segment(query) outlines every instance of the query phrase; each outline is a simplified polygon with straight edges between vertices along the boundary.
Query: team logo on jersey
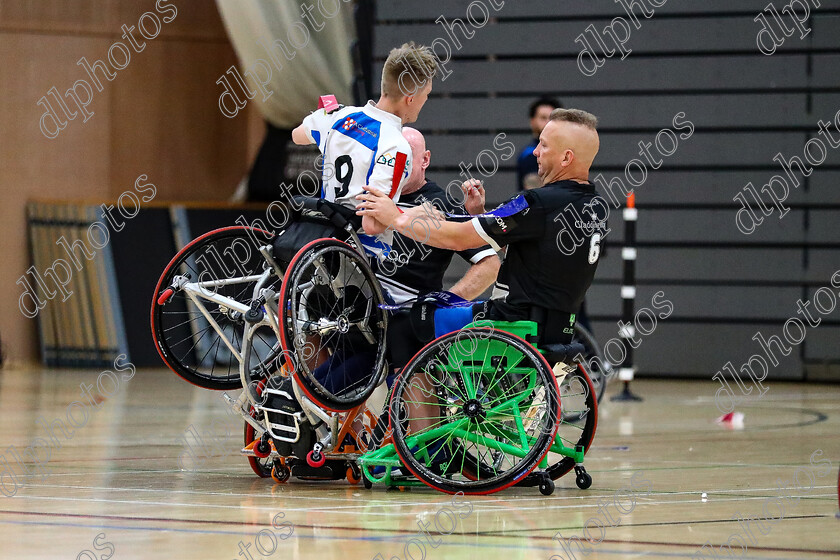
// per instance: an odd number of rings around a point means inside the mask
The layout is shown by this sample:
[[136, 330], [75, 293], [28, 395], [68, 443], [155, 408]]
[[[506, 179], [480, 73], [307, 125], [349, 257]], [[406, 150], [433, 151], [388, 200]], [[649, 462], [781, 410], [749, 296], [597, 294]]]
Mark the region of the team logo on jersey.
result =
[[376, 163], [386, 165], [390, 167], [394, 167], [396, 158], [392, 157], [390, 153], [386, 153], [381, 155], [377, 159]]
[[361, 135], [368, 134], [375, 138], [378, 136], [375, 132], [359, 124], [355, 119], [348, 117], [342, 125], [342, 128], [346, 131], [357, 130]]
[[597, 230], [601, 230], [606, 229], [606, 222], [602, 220], [593, 212], [589, 215], [592, 219], [588, 221], [575, 220], [575, 227], [582, 228], [585, 232], [592, 233]]

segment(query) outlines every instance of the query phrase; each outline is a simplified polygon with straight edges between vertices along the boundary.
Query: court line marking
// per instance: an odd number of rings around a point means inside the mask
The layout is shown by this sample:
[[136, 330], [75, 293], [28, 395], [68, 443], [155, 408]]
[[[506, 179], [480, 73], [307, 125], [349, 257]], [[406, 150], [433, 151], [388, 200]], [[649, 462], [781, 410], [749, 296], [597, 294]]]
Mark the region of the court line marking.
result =
[[[103, 503], [128, 504], [138, 506], [157, 506], [217, 509], [231, 509], [242, 510], [242, 505], [203, 504], [174, 502], [146, 501], [138, 500], [118, 500], [102, 498], [78, 498], [51, 496], [19, 496], [23, 500], [35, 500], [65, 502]], [[417, 515], [417, 512], [385, 512], [365, 511], [357, 511], [365, 506], [347, 505], [324, 508], [304, 508], [283, 506], [282, 511], [287, 512], [313, 512], [357, 515], [361, 513], [374, 516]], [[551, 505], [543, 504], [535, 507], [515, 507], [519, 511], [525, 511], [536, 510], [540, 511], [553, 510], [561, 510], [573, 508], [580, 509], [590, 509], [600, 507], [596, 504], [583, 504]], [[644, 501], [643, 505], [660, 505], [697, 504], [697, 498], [689, 500]], [[716, 503], [767, 499], [766, 496], [747, 496], [743, 497], [724, 498], [715, 500]], [[268, 507], [253, 505], [248, 508], [252, 510], [264, 511], [274, 511], [280, 509], [276, 507]], [[372, 507], [382, 508], [382, 504], [377, 504]]]
[[[196, 534], [240, 535], [253, 536], [250, 532], [245, 533], [233, 531], [215, 530], [185, 529], [166, 527], [138, 527], [100, 524], [64, 523], [5, 520], [0, 520], [1, 523], [34, 526], [57, 526], [136, 531], [185, 533]], [[558, 547], [535, 546], [529, 543], [530, 539], [523, 538], [524, 542], [516, 544], [494, 543], [449, 543], [444, 540], [440, 546], [456, 547], [481, 548], [505, 548], [556, 551]], [[695, 553], [620, 550], [598, 547], [597, 553], [616, 555], [638, 555], [695, 558]], [[392, 538], [376, 536], [359, 537], [318, 535], [298, 535], [294, 538], [312, 540], [342, 540], [376, 542], [402, 542], [397, 538]], [[739, 556], [743, 560], [771, 560], [768, 556]], [[773, 560], [801, 560], [801, 557], [793, 558], [773, 557]], [[466, 537], [473, 536], [473, 533], [463, 533], [458, 536]], [[819, 554], [833, 554], [827, 551]], [[321, 530], [325, 527], [315, 527]], [[494, 535], [489, 538], [499, 538]], [[631, 541], [626, 544], [636, 544]]]
[[[175, 489], [163, 489], [120, 487], [44, 484], [40, 485], [29, 485], [30, 488], [56, 488], [98, 491], [129, 492], [158, 492], [166, 494], [175, 494], [257, 498], [262, 497], [275, 499], [280, 496], [273, 494], [236, 493]], [[778, 490], [779, 487], [718, 489], [706, 490], [707, 494], [716, 495], [734, 495], [745, 494], [744, 498], [778, 497], [777, 494], [762, 496], [748, 496], [747, 493], [760, 492]], [[291, 499], [312, 500], [362, 502], [369, 505], [371, 497], [376, 498], [373, 494], [363, 494], [356, 499], [338, 496], [325, 496], [293, 495], [284, 496]], [[493, 498], [482, 496], [464, 496], [482, 500], [471, 503], [476, 504], [490, 504], [494, 501], [500, 502], [513, 501], [521, 502], [526, 501], [538, 501], [542, 502], [548, 498], [540, 496], [512, 496]], [[604, 488], [597, 491], [613, 493], [598, 494], [594, 492], [589, 492], [572, 496], [562, 496], [563, 499], [577, 499], [581, 500], [611, 497], [619, 489]], [[668, 495], [698, 495], [703, 492], [699, 490], [680, 491], [652, 490], [653, 494], [661, 496]], [[824, 496], [834, 497], [834, 493], [814, 495], [810, 493], [807, 495], [795, 496], [806, 500]], [[812, 490], [828, 489], [832, 491], [836, 489], [836, 485], [815, 485]], [[422, 502], [402, 501], [389, 501], [388, 504], [410, 504], [415, 505]], [[441, 500], [446, 497], [441, 494], [430, 494], [430, 496], [440, 496]], [[429, 502], [429, 505], [436, 505], [438, 502]], [[316, 485], [305, 485], [311, 489]], [[332, 490], [340, 487], [331, 485]]]

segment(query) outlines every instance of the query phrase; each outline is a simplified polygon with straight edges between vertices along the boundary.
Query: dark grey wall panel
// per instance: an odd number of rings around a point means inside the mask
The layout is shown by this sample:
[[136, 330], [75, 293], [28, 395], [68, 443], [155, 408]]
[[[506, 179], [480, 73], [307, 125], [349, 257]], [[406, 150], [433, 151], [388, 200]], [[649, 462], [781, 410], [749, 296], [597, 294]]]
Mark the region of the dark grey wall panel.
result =
[[[699, 83], [714, 83], [725, 84], [727, 89], [751, 88], [804, 87], [807, 82], [803, 57], [780, 54], [772, 57], [761, 56], [735, 56], [724, 59], [701, 57], [664, 57], [654, 60], [630, 56], [624, 60], [612, 58], [596, 73], [598, 90], [605, 91], [662, 90], [696, 90]], [[465, 71], [455, 73], [438, 88], [442, 91], [473, 91], [479, 87], [492, 91], [553, 90], [589, 90], [594, 86], [593, 79], [582, 74], [574, 61], [548, 61], [499, 61], [494, 71], [488, 67], [495, 63], [479, 62], [457, 62]]]
[[[818, 121], [807, 112], [807, 94], [777, 94], [759, 94], [722, 96], [715, 94], [704, 95], [644, 96], [635, 95], [617, 96], [565, 96], [561, 94], [557, 97], [565, 107], [583, 109], [597, 115], [601, 129], [636, 129], [641, 128], [657, 130], [672, 126], [672, 121], [677, 112], [685, 112], [688, 118], [699, 127], [786, 127], [795, 126], [810, 127], [816, 134]], [[424, 108], [416, 127], [424, 131], [443, 129], [459, 131], [481, 129], [491, 129], [509, 133], [528, 132], [528, 106], [537, 97], [520, 96], [511, 98], [474, 99], [440, 98], [433, 97]], [[815, 96], [814, 104], [835, 107], [823, 118], [831, 118], [840, 107], [840, 96]]]
[[828, 286], [834, 273], [840, 270], [840, 249], [810, 249], [808, 253], [808, 262], [805, 268], [804, 273], [805, 280], [812, 282], [819, 286]]
[[[653, 333], [641, 339], [641, 344], [634, 351], [634, 359], [639, 375], [702, 377], [709, 379], [729, 361], [738, 370], [754, 353], [767, 358], [758, 342], [751, 339], [759, 330], [765, 338], [780, 334], [782, 328], [759, 325], [699, 324], [670, 323], [666, 320], [661, 322]], [[769, 379], [802, 379], [802, 364], [798, 346], [786, 357], [776, 350], [775, 356], [779, 365], [774, 366], [770, 363]], [[596, 331], [605, 333], [598, 340], [606, 341], [616, 336], [612, 333], [615, 326], [605, 322], [598, 321], [593, 324]], [[708, 397], [713, 399], [718, 386], [710, 384]], [[613, 356], [620, 357], [620, 349], [612, 342]], [[747, 376], [741, 375], [746, 382]]]
[[[455, 56], [524, 55], [577, 56], [583, 46], [575, 39], [583, 33], [591, 41], [591, 32], [585, 33], [590, 21], [572, 20], [568, 21], [540, 21], [491, 23], [477, 29], [467, 24], [467, 31], [474, 34], [467, 40], [459, 27], [452, 30], [461, 45], [459, 50], [442, 24], [423, 24], [411, 26], [410, 39], [418, 43], [429, 45], [437, 38], [447, 40]], [[678, 53], [704, 51], [737, 51], [752, 52], [756, 50], [756, 33], [760, 28], [750, 17], [711, 19], [667, 19], [658, 21], [647, 29], [631, 29], [630, 37], [623, 43], [624, 52], [639, 53]], [[377, 56], [385, 58], [391, 48], [401, 44], [409, 38], [403, 26], [384, 26], [377, 40]], [[600, 36], [609, 36], [612, 31], [604, 32], [610, 21], [593, 22]], [[802, 48], [796, 41], [787, 41], [776, 49], [780, 51]], [[616, 43], [611, 38], [603, 38], [608, 49], [616, 50]], [[620, 23], [615, 29], [622, 39], [625, 33]], [[824, 27], [827, 34], [835, 31], [827, 23]]]
[[[610, 58], [592, 78], [581, 74], [574, 60], [503, 60], [494, 62], [461, 60], [450, 63], [446, 68], [453, 72], [444, 80], [435, 80], [434, 91], [451, 93], [498, 92], [572, 91], [579, 92], [591, 90], [596, 83], [599, 91], [645, 91], [656, 90], [679, 91], [695, 91], [699, 84], [717, 84], [722, 90], [792, 88], [802, 88], [808, 85], [805, 56], [779, 54], [770, 57], [759, 54], [712, 58], [708, 57], [660, 57], [655, 60], [631, 56], [624, 60]], [[829, 60], [827, 55], [821, 58], [815, 57], [815, 64], [823, 66], [838, 62]], [[834, 76], [836, 85], [837, 72], [823, 72], [823, 82]], [[377, 75], [381, 74], [381, 62], [374, 68]]]
[[834, 14], [830, 15], [820, 14], [817, 9], [812, 13], [813, 17], [812, 23], [813, 47], [827, 49], [837, 49], [837, 37], [840, 36], [840, 15]]
[[[741, 287], [723, 286], [644, 285], [637, 288], [636, 306], [637, 310], [647, 307], [660, 314], [663, 310], [653, 310], [651, 297], [658, 292], [665, 292], [657, 301], [670, 300], [673, 304], [673, 313], [664, 321], [723, 318], [739, 322], [770, 320], [784, 320], [795, 312], [795, 303], [802, 294], [802, 290], [797, 287], [765, 287], [754, 290], [745, 290]], [[621, 301], [617, 296], [620, 292], [619, 286], [613, 285], [595, 284], [587, 294], [587, 312], [592, 316], [607, 316], [613, 319], [612, 333], [603, 333], [614, 337], [618, 331], [615, 321], [621, 318]], [[767, 305], [768, 301], [779, 303], [771, 307]]]
[[[641, 243], [663, 242], [670, 243], [684, 243], [688, 246], [701, 243], [805, 243], [805, 230], [803, 224], [803, 210], [791, 210], [783, 218], [779, 219], [780, 211], [770, 216], [751, 234], [747, 235], [738, 230], [735, 223], [736, 210], [646, 210], [642, 208], [639, 213], [637, 232], [637, 241]], [[613, 213], [614, 220], [609, 225], [613, 228], [619, 230], [623, 228], [618, 210]]]
[[[780, 151], [789, 157], [796, 154], [801, 155], [805, 138], [804, 134], [774, 132], [705, 132], [695, 126], [695, 132], [687, 139], [679, 139], [676, 151], [670, 156], [663, 157], [652, 147], [652, 153], [657, 159], [663, 161], [662, 168], [684, 165], [722, 166], [745, 165], [775, 165], [772, 159], [774, 155]], [[639, 142], [653, 143], [656, 137], [655, 133], [603, 133], [601, 137], [601, 149], [595, 161], [598, 166], [626, 165], [630, 160], [639, 159], [651, 170], [645, 159], [640, 153]], [[670, 144], [664, 144], [668, 140], [663, 136], [662, 141], [665, 150], [673, 149]], [[676, 134], [689, 134], [689, 129], [675, 130]], [[694, 122], [690, 111], [684, 119]]]
[[[690, 165], [718, 166], [731, 166], [736, 164], [774, 166], [773, 158], [779, 151], [789, 158], [795, 155], [802, 157], [802, 150], [805, 140], [805, 133], [758, 132], [726, 132], [729, 142], [721, 142], [721, 134], [701, 131], [695, 128], [695, 132], [685, 140], [680, 139], [673, 155], [663, 157], [652, 147], [652, 153], [657, 163], [662, 160], [661, 168]], [[500, 165], [514, 166], [515, 157], [502, 162], [503, 150], [494, 149], [494, 134], [445, 134], [431, 133], [425, 135], [428, 146], [434, 147], [434, 165], [439, 166], [453, 166], [457, 168], [461, 162], [476, 165], [478, 154], [484, 150], [496, 151]], [[655, 172], [640, 153], [639, 142], [654, 143], [656, 133], [602, 133], [600, 150], [592, 169], [611, 166], [623, 168], [633, 159], [641, 160], [650, 174]], [[516, 155], [531, 139], [529, 134], [510, 134], [503, 140], [512, 142], [517, 148]], [[481, 163], [488, 167], [492, 164], [488, 156]], [[676, 130], [675, 134], [688, 134], [688, 129]], [[666, 151], [673, 149], [671, 144], [663, 144]], [[641, 178], [641, 171], [635, 168], [637, 180]], [[832, 152], [829, 157], [833, 159], [840, 157]], [[607, 176], [617, 176], [620, 172], [616, 171]], [[823, 165], [831, 165], [828, 159]], [[765, 180], [769, 180], [772, 174], [768, 174]]]
[[836, 210], [810, 210], [809, 221], [807, 233], [807, 241], [814, 243], [828, 243], [840, 248], [840, 211]]
[[802, 259], [802, 249], [711, 249], [647, 248], [643, 251], [640, 250], [637, 265], [637, 279], [642, 280], [657, 280], [673, 279], [698, 281], [703, 280], [733, 280], [737, 281], [754, 280], [759, 281], [800, 279]]
[[826, 93], [822, 94], [813, 94], [813, 126], [816, 131], [818, 120], [826, 121], [830, 123], [834, 123], [831, 131], [835, 139], [838, 135], [834, 133], [834, 129], [840, 127], [840, 118], [837, 117], [837, 113], [840, 112], [840, 94], [836, 93]]
[[[609, 2], [595, 2], [584, 0], [572, 0], [554, 4], [539, 0], [493, 0], [493, 4], [502, 7], [494, 13], [498, 18], [531, 16], [537, 18], [554, 15], [568, 17], [614, 18], [618, 16], [627, 17], [627, 13], [617, 4]], [[381, 20], [435, 20], [440, 14], [449, 17], [465, 17], [465, 10], [468, 3], [462, 0], [432, 0], [420, 3], [401, 0], [390, 2], [381, 2], [377, 4], [377, 17]], [[662, 6], [654, 9], [652, 18], [647, 20], [641, 15], [637, 16], [643, 26], [656, 20], [656, 15], [707, 14], [746, 13], [747, 16], [760, 13], [767, 4], [767, 0], [740, 0], [736, 3], [729, 0], [706, 0], [702, 2], [667, 2]], [[831, 6], [837, 7], [835, 3], [824, 0], [820, 3], [827, 8]], [[488, 8], [492, 10], [490, 0], [482, 0]], [[635, 13], [640, 15], [640, 10], [636, 8]]]
[[[741, 206], [738, 202], [733, 201], [733, 197], [751, 182], [758, 189], [762, 188], [761, 178], [765, 182], [775, 171], [743, 171], [697, 170], [693, 171], [671, 170], [662, 168], [650, 174], [644, 184], [635, 189], [637, 204], [641, 207], [648, 205], [664, 204], [689, 207], [696, 205], [729, 205], [733, 212]], [[807, 196], [803, 188], [791, 190], [788, 201], [792, 203], [802, 203]], [[769, 199], [759, 191], [763, 201], [770, 203]], [[780, 167], [777, 173], [784, 173]], [[748, 196], [748, 200], [752, 202], [752, 198]]]
[[833, 171], [822, 169], [817, 169], [809, 179], [809, 188], [808, 197], [812, 204], [818, 207], [822, 204], [832, 203], [836, 204], [840, 203], [840, 171]]
[[[650, 204], [668, 204], [689, 207], [693, 205], [729, 205], [734, 210], [740, 207], [739, 203], [733, 201], [733, 197], [751, 182], [758, 190], [763, 186], [760, 180], [770, 178], [771, 172], [764, 171], [740, 171], [700, 170], [688, 171], [661, 169], [649, 174], [647, 182], [635, 189], [638, 205], [642, 206]], [[803, 189], [793, 189], [788, 200], [801, 202], [806, 196]], [[765, 194], [760, 193], [763, 201], [769, 202]], [[783, 173], [780, 167], [778, 172]]]
[[[471, 164], [476, 169], [476, 160], [480, 152], [484, 150], [496, 151], [498, 159], [502, 154], [500, 150], [495, 150], [493, 143], [495, 135], [490, 133], [474, 134], [442, 134], [433, 133], [425, 135], [427, 146], [432, 152], [434, 166], [451, 166], [458, 169], [460, 163]], [[513, 143], [517, 148], [516, 152], [506, 161], [498, 160], [500, 165], [513, 166], [519, 150], [527, 144], [531, 135], [517, 134], [508, 136], [505, 140]], [[493, 165], [489, 156], [482, 156], [482, 163], [489, 172], [489, 166]]]
[[804, 342], [805, 348], [805, 361], [821, 361], [836, 362], [837, 358], [838, 344], [840, 340], [840, 327], [834, 326], [826, 326], [822, 324], [815, 328], [808, 328], [806, 338]]
[[836, 54], [827, 54], [823, 55], [813, 55], [813, 73], [812, 84], [815, 86], [828, 87], [836, 87], [840, 81], [840, 55]]

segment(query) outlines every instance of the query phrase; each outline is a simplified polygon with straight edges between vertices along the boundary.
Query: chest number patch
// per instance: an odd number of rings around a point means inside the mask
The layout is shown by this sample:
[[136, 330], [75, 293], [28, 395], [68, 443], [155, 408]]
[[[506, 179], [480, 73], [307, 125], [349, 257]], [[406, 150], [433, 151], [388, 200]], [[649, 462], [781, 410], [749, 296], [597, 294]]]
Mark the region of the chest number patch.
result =
[[600, 249], [601, 233], [594, 233], [591, 238], [590, 242], [590, 246], [588, 256], [588, 264], [595, 264], [600, 256]]

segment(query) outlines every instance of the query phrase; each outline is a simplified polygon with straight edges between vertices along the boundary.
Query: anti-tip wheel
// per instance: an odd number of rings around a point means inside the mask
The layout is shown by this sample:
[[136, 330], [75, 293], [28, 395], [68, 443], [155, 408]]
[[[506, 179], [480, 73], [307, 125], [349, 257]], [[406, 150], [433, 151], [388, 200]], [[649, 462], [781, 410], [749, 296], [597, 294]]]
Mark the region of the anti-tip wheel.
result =
[[271, 471], [271, 476], [274, 481], [278, 483], [283, 483], [289, 480], [291, 473], [290, 469], [286, 466], [276, 462]]
[[346, 470], [346, 478], [350, 484], [356, 485], [364, 478], [358, 468], [354, 464], [350, 464]]
[[585, 472], [582, 472], [577, 474], [576, 480], [576, 484], [580, 489], [584, 490], [590, 488], [592, 484], [592, 476]]
[[322, 453], [317, 453], [313, 450], [306, 455], [306, 459], [307, 463], [310, 467], [317, 468], [321, 467], [325, 464], [326, 460], [326, 456]]
[[539, 485], [539, 489], [540, 493], [546, 496], [552, 495], [555, 489], [555, 485], [554, 481], [549, 478], [544, 478]]
[[271, 447], [269, 443], [264, 439], [262, 439], [254, 445], [253, 450], [255, 455], [260, 458], [267, 458], [271, 453]]

